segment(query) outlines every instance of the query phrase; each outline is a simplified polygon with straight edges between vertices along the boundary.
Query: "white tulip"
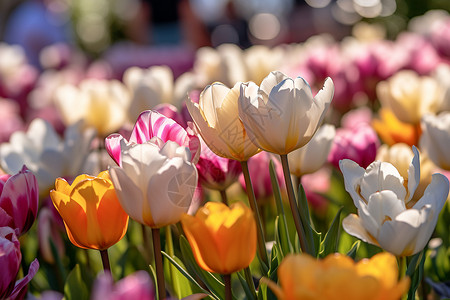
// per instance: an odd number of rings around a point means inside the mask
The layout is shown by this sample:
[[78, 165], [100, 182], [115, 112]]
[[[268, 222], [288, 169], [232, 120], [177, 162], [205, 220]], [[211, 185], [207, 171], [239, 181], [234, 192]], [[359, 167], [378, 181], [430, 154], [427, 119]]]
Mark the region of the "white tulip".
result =
[[437, 116], [431, 115], [427, 115], [422, 118], [421, 126], [423, 131], [420, 140], [420, 148], [427, 153], [431, 161], [439, 167], [446, 170], [450, 170], [450, 158], [449, 154], [450, 142], [450, 112], [443, 112]]
[[418, 150], [413, 146], [414, 156], [408, 170], [408, 178], [403, 178], [398, 171], [391, 163], [375, 161], [365, 170], [352, 161], [344, 159], [340, 161], [340, 168], [344, 176], [345, 186], [358, 210], [358, 215], [352, 214], [346, 217], [343, 222], [343, 228], [350, 234], [359, 238], [364, 241], [378, 246], [398, 256], [408, 256], [416, 254], [424, 248], [433, 233], [440, 212], [446, 200], [449, 190], [449, 183], [447, 178], [441, 174], [432, 174], [432, 181], [425, 191], [423, 196], [417, 202], [411, 201], [420, 179], [420, 167]]

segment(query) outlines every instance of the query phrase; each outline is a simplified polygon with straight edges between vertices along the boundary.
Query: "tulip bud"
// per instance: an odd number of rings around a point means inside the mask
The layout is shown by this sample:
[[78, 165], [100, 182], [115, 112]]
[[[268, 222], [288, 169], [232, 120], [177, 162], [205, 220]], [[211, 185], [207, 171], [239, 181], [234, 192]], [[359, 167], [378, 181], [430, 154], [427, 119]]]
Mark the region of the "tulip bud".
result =
[[250, 264], [256, 253], [256, 223], [252, 211], [246, 206], [240, 202], [235, 203], [228, 207], [222, 203], [216, 202], [208, 202], [205, 206], [200, 208], [197, 212], [195, 216], [183, 215], [181, 221], [184, 231], [193, 251], [196, 260], [200, 267], [207, 271], [223, 274], [230, 274], [246, 267]]

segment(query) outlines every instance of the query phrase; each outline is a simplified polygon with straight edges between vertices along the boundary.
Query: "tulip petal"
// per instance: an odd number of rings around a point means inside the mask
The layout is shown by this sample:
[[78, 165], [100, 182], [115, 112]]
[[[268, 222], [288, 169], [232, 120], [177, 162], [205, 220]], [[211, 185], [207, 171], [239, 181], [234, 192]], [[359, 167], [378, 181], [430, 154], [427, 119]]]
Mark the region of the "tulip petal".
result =
[[449, 181], [443, 174], [437, 173], [432, 175], [432, 179], [430, 183], [425, 190], [424, 194], [420, 200], [412, 208], [419, 209], [428, 204], [432, 206], [435, 211], [437, 216], [442, 209], [446, 201], [449, 191]]
[[121, 166], [121, 142], [123, 139], [126, 143], [127, 141], [119, 134], [115, 133], [110, 135], [105, 139], [105, 147], [107, 151], [111, 158], [115, 161], [117, 165]]
[[342, 223], [342, 225], [344, 229], [347, 233], [360, 239], [366, 242], [371, 244], [378, 245], [378, 242], [368, 233], [364, 227], [361, 219], [355, 214], [351, 214], [345, 218]]
[[127, 214], [133, 219], [138, 222], [149, 226], [153, 226], [154, 224], [152, 216], [150, 209], [148, 205], [144, 200], [144, 196], [142, 191], [133, 181], [122, 168], [117, 167], [113, 167], [109, 169], [110, 176], [113, 183], [119, 201], [122, 207]]
[[406, 200], [406, 204], [410, 201], [413, 196], [416, 189], [420, 182], [420, 166], [419, 153], [416, 147], [412, 145], [412, 150], [414, 154], [414, 156], [408, 170], [408, 197]]
[[358, 209], [360, 208], [359, 201], [362, 200], [366, 202], [369, 200], [367, 199], [362, 199], [357, 190], [359, 187], [362, 177], [364, 176], [365, 170], [352, 160], [344, 159], [339, 162], [340, 169], [344, 177], [345, 190], [349, 193], [355, 205]]
[[16, 281], [13, 292], [12, 293], [9, 297], [11, 299], [24, 299], [26, 295], [27, 289], [27, 285], [33, 278], [37, 272], [39, 268], [39, 264], [38, 259], [35, 259], [30, 265], [27, 275], [21, 279], [20, 280]]

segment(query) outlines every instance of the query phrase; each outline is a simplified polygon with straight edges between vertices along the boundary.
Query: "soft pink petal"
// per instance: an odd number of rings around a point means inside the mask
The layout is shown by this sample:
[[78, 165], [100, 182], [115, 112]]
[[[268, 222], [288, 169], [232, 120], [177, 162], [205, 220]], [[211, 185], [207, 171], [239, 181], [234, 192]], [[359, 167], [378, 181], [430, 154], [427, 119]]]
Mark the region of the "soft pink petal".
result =
[[115, 133], [110, 135], [105, 139], [105, 147], [107, 151], [110, 156], [117, 164], [117, 165], [121, 166], [121, 149], [120, 144], [122, 139], [123, 140], [127, 141], [119, 134]]

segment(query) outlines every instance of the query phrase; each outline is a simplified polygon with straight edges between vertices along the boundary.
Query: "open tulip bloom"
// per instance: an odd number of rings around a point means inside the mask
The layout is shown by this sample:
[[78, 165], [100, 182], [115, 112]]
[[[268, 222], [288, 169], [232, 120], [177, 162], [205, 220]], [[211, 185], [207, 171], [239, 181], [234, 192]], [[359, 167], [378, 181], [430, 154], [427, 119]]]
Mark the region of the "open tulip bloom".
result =
[[420, 179], [419, 151], [413, 146], [414, 156], [408, 170], [408, 178], [403, 178], [398, 171], [391, 163], [376, 161], [369, 165], [367, 169], [363, 169], [354, 162], [346, 159], [340, 161], [340, 168], [344, 176], [345, 188], [352, 198], [354, 203], [358, 210], [358, 215], [352, 214], [343, 219], [343, 228], [350, 234], [359, 238], [364, 241], [378, 246], [400, 257], [413, 255], [422, 250], [428, 242], [435, 228], [439, 214], [447, 198], [449, 190], [449, 181], [443, 174], [433, 174], [431, 183], [426, 189], [423, 196], [415, 203], [411, 201]]

